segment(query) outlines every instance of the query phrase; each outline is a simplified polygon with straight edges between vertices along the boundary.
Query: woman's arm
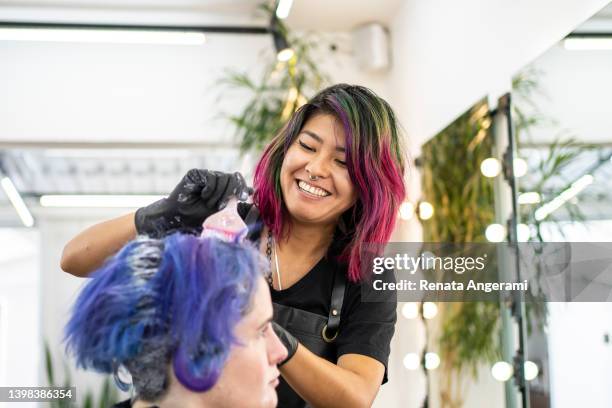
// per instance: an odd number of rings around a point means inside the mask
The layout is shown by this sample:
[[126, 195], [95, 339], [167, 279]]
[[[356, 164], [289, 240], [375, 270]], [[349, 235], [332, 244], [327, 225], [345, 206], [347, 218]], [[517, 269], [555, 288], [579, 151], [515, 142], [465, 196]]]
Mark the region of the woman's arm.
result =
[[227, 173], [198, 169], [191, 169], [185, 175], [168, 197], [157, 201], [130, 214], [97, 224], [80, 233], [65, 246], [61, 260], [61, 269], [76, 276], [84, 277], [102, 265], [107, 258], [115, 253], [126, 243], [136, 237], [137, 233], [153, 236], [162, 236], [169, 231], [185, 228], [200, 228], [204, 219], [221, 209], [232, 195], [242, 200], [246, 200], [250, 191], [241, 173]]
[[378, 393], [384, 374], [384, 365], [373, 358], [358, 354], [345, 354], [340, 357], [336, 365], [310, 352], [307, 348], [300, 344], [294, 356], [286, 363], [280, 366], [281, 373], [290, 386], [305, 400], [314, 407], [356, 407], [370, 407]]
[[124, 244], [137, 236], [134, 220], [134, 212], [126, 215], [97, 224], [84, 230], [65, 245], [61, 259], [61, 268], [65, 271], [75, 276], [84, 277], [102, 265], [107, 258], [117, 252]]

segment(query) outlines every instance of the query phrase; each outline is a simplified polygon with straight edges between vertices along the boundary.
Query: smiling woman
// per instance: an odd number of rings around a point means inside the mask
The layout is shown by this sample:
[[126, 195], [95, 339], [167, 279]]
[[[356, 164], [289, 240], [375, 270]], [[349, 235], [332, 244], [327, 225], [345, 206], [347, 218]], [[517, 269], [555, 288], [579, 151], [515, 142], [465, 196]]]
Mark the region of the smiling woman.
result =
[[[390, 238], [405, 191], [403, 180], [405, 156], [393, 111], [387, 103], [367, 88], [339, 83], [323, 90], [296, 112], [265, 149], [255, 169], [253, 204], [240, 203], [237, 210], [251, 228], [248, 236], [268, 258], [273, 272], [268, 281], [274, 308], [275, 329], [289, 353], [280, 366], [282, 377], [278, 390], [279, 407], [363, 407], [371, 405], [382, 383], [387, 381], [386, 369], [396, 318], [396, 294], [390, 293], [383, 303], [366, 302], [361, 299], [374, 290], [369, 283], [369, 255], [363, 252], [364, 246], [381, 249]], [[136, 233], [162, 236], [178, 229], [197, 231], [203, 221], [233, 196], [243, 197], [248, 190], [241, 175], [195, 169], [187, 173], [169, 197], [126, 216], [91, 227], [72, 240], [63, 251], [62, 268], [75, 274], [84, 275]]]

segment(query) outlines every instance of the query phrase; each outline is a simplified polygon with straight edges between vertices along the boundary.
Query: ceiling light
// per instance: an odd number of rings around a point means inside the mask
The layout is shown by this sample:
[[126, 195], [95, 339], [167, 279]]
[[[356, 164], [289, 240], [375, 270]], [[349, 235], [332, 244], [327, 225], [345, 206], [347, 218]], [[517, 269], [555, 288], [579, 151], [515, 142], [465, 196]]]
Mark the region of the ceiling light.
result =
[[193, 45], [201, 45], [205, 43], [206, 39], [204, 33], [192, 31], [177, 31], [122, 29], [90, 29], [68, 28], [22, 28], [0, 27], [0, 40], [17, 41], [67, 42], [92, 43], [150, 44]]
[[0, 181], [0, 183], [8, 198], [11, 203], [15, 209], [24, 226], [28, 227], [32, 227], [34, 224], [34, 219], [18, 191], [9, 177], [3, 177]]
[[290, 12], [293, 2], [293, 0], [280, 0], [277, 7], [276, 11], [276, 15], [279, 19], [283, 19], [287, 18]]
[[594, 181], [594, 176], [587, 174], [577, 180], [568, 188], [562, 192], [556, 197], [554, 199], [538, 208], [535, 212], [534, 216], [537, 221], [541, 221], [568, 201], [573, 198]]
[[44, 195], [40, 197], [40, 205], [44, 207], [84, 208], [136, 208], [145, 206], [164, 197], [163, 196], [151, 195]]
[[276, 28], [272, 30], [272, 32], [274, 45], [277, 53], [277, 57], [278, 61], [285, 62], [289, 61], [295, 55], [294, 50], [290, 47], [288, 42], [284, 35]]
[[597, 37], [587, 36], [582, 36], [577, 35], [570, 38], [566, 38], [563, 42], [563, 45], [566, 50], [612, 50], [612, 36], [601, 36]]
[[187, 149], [171, 149], [161, 148], [149, 149], [103, 148], [52, 148], [50, 149], [45, 149], [43, 153], [44, 157], [51, 158], [81, 158], [114, 159], [118, 158], [123, 159], [130, 159], [179, 158], [184, 159], [194, 156], [193, 152]]

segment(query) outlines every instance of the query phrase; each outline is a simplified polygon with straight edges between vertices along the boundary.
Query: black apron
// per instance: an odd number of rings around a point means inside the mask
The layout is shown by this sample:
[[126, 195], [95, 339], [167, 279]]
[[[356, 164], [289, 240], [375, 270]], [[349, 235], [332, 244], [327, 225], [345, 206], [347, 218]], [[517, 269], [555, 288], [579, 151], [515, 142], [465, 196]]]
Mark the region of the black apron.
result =
[[[313, 353], [335, 364], [337, 360], [337, 349], [335, 342], [339, 330], [341, 313], [346, 287], [346, 276], [341, 268], [334, 268], [334, 281], [330, 303], [329, 313], [327, 317], [314, 313], [284, 305], [273, 303], [274, 313], [274, 320], [298, 339], [300, 343]], [[281, 375], [279, 386], [277, 388], [278, 408], [301, 408], [310, 407], [288, 384]], [[254, 242], [260, 235], [262, 226], [259, 222], [259, 212], [254, 204], [245, 218], [245, 222], [249, 228], [247, 238]]]

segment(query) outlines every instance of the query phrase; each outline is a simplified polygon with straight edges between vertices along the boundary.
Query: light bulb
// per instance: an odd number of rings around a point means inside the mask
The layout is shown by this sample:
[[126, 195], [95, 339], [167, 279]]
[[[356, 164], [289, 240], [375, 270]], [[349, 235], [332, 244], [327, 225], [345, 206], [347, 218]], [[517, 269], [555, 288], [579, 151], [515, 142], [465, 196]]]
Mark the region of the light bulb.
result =
[[419, 203], [418, 212], [419, 210], [419, 216], [422, 220], [426, 220], [430, 219], [433, 215], [434, 213], [434, 209], [433, 205], [426, 201], [423, 201]]
[[488, 241], [493, 242], [501, 242], [505, 240], [506, 234], [506, 230], [504, 226], [500, 224], [495, 224], [495, 223], [488, 226], [485, 231], [485, 235]]
[[418, 303], [412, 302], [406, 302], [402, 308], [402, 315], [407, 319], [414, 319], [418, 317], [419, 313], [419, 307]]
[[492, 366], [491, 371], [493, 377], [498, 381], [503, 382], [508, 381], [512, 377], [513, 373], [513, 369], [512, 365], [504, 361], [498, 361]]
[[526, 224], [517, 224], [517, 241], [520, 242], [527, 242], [529, 239], [531, 235], [530, 227]]
[[531, 381], [537, 377], [539, 372], [539, 368], [538, 368], [537, 364], [531, 361], [525, 361], [524, 366], [524, 374], [525, 380], [530, 381]]
[[282, 62], [286, 62], [290, 60], [294, 55], [295, 54], [293, 49], [289, 48], [286, 48], [278, 52], [277, 56], [277, 60]]
[[425, 354], [425, 368], [428, 370], [433, 370], [439, 367], [440, 363], [440, 359], [437, 353], [431, 352], [429, 352]]
[[416, 370], [419, 368], [420, 364], [420, 358], [418, 354], [416, 353], [407, 353], [404, 358], [403, 360], [403, 364], [406, 369], [411, 370]]
[[480, 167], [481, 173], [486, 177], [492, 178], [497, 176], [501, 171], [501, 165], [499, 160], [495, 158], [488, 158], [483, 160]]
[[513, 162], [513, 168], [514, 176], [517, 178], [524, 176], [527, 172], [528, 168], [527, 163], [524, 159], [520, 158], [515, 158]]
[[426, 319], [432, 319], [436, 316], [438, 312], [438, 308], [436, 304], [432, 302], [424, 302], [423, 305], [423, 317]]

